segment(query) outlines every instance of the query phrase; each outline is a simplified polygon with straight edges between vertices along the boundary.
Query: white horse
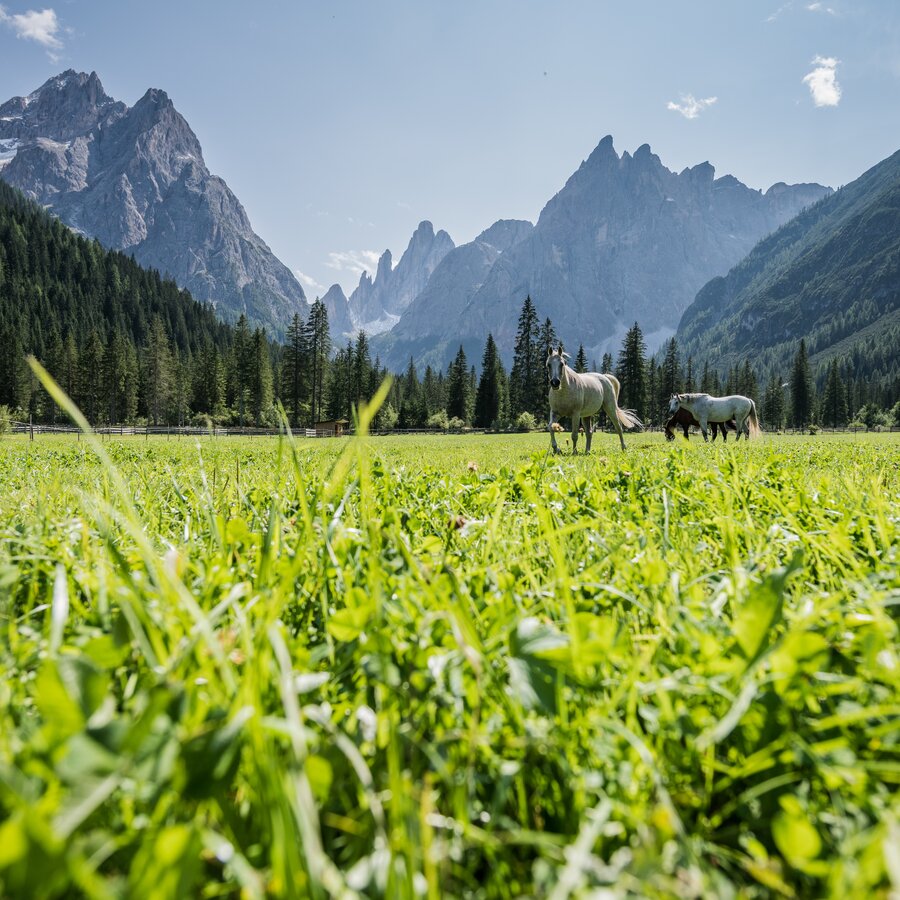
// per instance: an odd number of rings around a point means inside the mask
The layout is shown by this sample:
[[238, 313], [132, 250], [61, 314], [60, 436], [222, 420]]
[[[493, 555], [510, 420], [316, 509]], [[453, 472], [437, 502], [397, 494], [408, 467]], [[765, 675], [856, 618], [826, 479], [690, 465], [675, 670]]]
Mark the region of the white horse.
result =
[[571, 435], [573, 454], [577, 453], [579, 423], [584, 423], [586, 442], [585, 453], [590, 452], [592, 437], [592, 416], [604, 410], [618, 433], [623, 451], [625, 446], [622, 428], [643, 427], [633, 411], [618, 408], [619, 382], [612, 374], [590, 373], [577, 373], [565, 363], [567, 356], [561, 346], [549, 352], [546, 363], [550, 385], [549, 398], [549, 427], [553, 452], [560, 453], [554, 433], [554, 419], [571, 415], [572, 427]]
[[727, 422], [734, 417], [737, 428], [737, 441], [744, 434], [747, 440], [761, 433], [754, 400], [741, 395], [731, 395], [724, 397], [714, 397], [705, 393], [691, 393], [687, 394], [673, 394], [669, 406], [669, 413], [674, 414], [680, 408], [686, 409], [699, 421], [705, 442], [708, 440], [708, 422]]

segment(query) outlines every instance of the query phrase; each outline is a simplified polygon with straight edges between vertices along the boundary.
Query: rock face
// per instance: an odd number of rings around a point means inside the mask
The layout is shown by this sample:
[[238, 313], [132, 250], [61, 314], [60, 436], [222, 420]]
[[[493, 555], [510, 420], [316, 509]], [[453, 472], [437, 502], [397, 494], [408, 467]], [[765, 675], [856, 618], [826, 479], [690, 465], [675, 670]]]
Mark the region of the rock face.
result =
[[410, 305], [391, 331], [373, 339], [372, 350], [378, 352], [388, 368], [398, 371], [406, 365], [411, 356], [420, 366], [430, 364], [443, 370], [447, 358], [453, 356], [462, 342], [470, 359], [478, 360], [483, 349], [471, 335], [465, 335], [462, 319], [472, 298], [484, 283], [501, 254], [530, 235], [534, 227], [530, 222], [518, 220], [501, 220], [483, 232], [472, 242], [458, 246], [447, 254], [435, 270], [424, 289]]
[[454, 242], [443, 229], [435, 233], [431, 222], [423, 220], [413, 234], [407, 248], [394, 269], [391, 252], [387, 250], [381, 255], [374, 280], [365, 271], [361, 276], [359, 284], [349, 298], [351, 316], [356, 328], [362, 328], [370, 334], [377, 334], [387, 330], [396, 322], [412, 301], [422, 291], [438, 264], [454, 247]]
[[0, 177], [48, 208], [69, 225], [109, 247], [131, 253], [139, 263], [168, 274], [198, 300], [211, 302], [227, 320], [246, 312], [248, 318], [280, 335], [293, 313], [306, 314], [305, 293], [292, 274], [254, 232], [243, 207], [222, 179], [211, 174], [205, 165], [199, 141], [163, 90], [150, 89], [132, 108], [107, 96], [95, 72], [88, 75], [69, 70], [51, 79], [27, 97], [16, 97], [0, 106]]
[[[748, 188], [732, 176], [718, 178], [708, 161], [677, 174], [665, 168], [647, 144], [619, 157], [608, 135], [544, 208], [535, 227], [522, 233], [511, 232], [506, 245], [458, 313], [446, 314], [461, 298], [428, 288], [392, 330], [397, 347], [418, 347], [423, 361], [426, 348], [440, 348], [440, 364], [444, 366], [459, 345], [482, 348], [491, 331], [505, 360], [510, 361], [521, 304], [530, 293], [541, 318], [549, 316], [562, 340], [572, 348], [581, 343], [597, 359], [605, 350], [617, 351], [625, 331], [636, 319], [653, 347], [674, 332], [683, 311], [708, 279], [726, 272], [764, 236], [831, 191], [819, 185], [775, 185], [765, 193]], [[386, 360], [395, 366], [398, 360], [390, 353]]]
[[349, 302], [339, 284], [333, 284], [321, 299], [325, 306], [327, 312], [331, 339], [335, 345], [340, 345], [349, 337], [353, 335], [355, 329], [350, 313]]

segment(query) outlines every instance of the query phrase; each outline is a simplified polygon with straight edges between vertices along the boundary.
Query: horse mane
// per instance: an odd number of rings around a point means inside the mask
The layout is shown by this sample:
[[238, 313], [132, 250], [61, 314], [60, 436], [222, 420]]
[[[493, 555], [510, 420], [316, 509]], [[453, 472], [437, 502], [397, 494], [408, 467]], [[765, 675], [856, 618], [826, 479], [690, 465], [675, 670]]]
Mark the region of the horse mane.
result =
[[692, 393], [682, 393], [678, 395], [680, 399], [689, 400], [694, 400], [702, 398], [712, 396], [705, 392], [694, 392]]

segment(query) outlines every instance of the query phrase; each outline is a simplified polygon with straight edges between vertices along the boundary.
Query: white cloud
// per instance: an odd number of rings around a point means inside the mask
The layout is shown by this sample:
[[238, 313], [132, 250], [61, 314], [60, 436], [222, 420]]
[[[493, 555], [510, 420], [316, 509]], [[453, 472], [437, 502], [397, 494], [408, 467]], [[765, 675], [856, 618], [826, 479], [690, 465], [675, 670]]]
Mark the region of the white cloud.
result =
[[811, 2], [806, 5], [805, 9], [810, 12], [823, 13], [835, 16], [837, 15], [836, 10], [833, 8], [825, 5], [817, 0], [815, 2]]
[[703, 110], [718, 102], [715, 96], [703, 99], [698, 99], [690, 94], [681, 94], [681, 103], [676, 103], [672, 101], [668, 102], [667, 109], [678, 112], [687, 119], [695, 119]]
[[15, 32], [18, 38], [33, 41], [43, 46], [55, 62], [58, 56], [53, 52], [63, 49], [63, 43], [59, 36], [63, 30], [56, 13], [53, 9], [32, 10], [19, 14], [9, 14], [4, 7], [0, 5], [0, 22]]
[[835, 58], [817, 56], [812, 60], [813, 70], [801, 79], [809, 88], [815, 107], [837, 106], [841, 98], [841, 89], [836, 78], [836, 68], [840, 61]]
[[369, 250], [361, 251], [333, 251], [328, 254], [329, 257], [325, 264], [330, 268], [341, 271], [348, 271], [358, 277], [365, 271], [372, 275], [376, 272], [379, 258], [379, 254], [375, 251]]
[[325, 291], [326, 287], [310, 276], [295, 268], [294, 274], [298, 281], [306, 288], [312, 291]]
[[766, 20], [769, 23], [776, 21], [783, 13], [791, 9], [792, 5], [793, 5], [792, 0], [788, 0], [790, 1], [780, 7], [768, 16]]

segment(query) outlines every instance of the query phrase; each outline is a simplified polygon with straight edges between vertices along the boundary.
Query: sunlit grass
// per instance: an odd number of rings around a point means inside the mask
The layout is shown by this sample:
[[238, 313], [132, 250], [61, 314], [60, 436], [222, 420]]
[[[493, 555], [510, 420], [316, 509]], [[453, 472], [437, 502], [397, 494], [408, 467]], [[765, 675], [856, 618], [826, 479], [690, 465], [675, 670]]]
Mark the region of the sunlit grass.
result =
[[897, 873], [900, 706], [897, 640], [900, 441], [897, 435], [769, 437], [747, 444], [667, 443], [654, 434], [629, 436], [625, 454], [613, 435], [597, 435], [591, 457], [549, 457], [547, 435], [420, 436], [333, 440], [127, 438], [102, 442], [105, 463], [83, 437], [0, 441], [0, 895], [181, 896], [202, 895], [565, 896], [604, 886], [621, 896], [887, 895]]

